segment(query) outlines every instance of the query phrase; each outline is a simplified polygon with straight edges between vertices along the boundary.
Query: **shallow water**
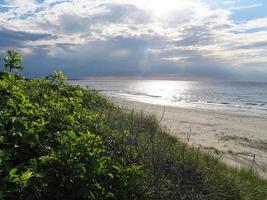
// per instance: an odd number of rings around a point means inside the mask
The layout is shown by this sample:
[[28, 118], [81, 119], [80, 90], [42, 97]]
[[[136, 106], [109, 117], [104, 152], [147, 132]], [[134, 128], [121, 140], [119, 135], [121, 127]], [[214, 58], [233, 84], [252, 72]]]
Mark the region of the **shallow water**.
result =
[[200, 82], [180, 81], [158, 80], [72, 80], [71, 84], [78, 84], [84, 87], [94, 88], [103, 94], [109, 97], [113, 97], [141, 102], [165, 105], [177, 106], [189, 108], [196, 108], [214, 110], [222, 110], [236, 112], [241, 112], [249, 114], [262, 115], [267, 115], [267, 83], [255, 82]]

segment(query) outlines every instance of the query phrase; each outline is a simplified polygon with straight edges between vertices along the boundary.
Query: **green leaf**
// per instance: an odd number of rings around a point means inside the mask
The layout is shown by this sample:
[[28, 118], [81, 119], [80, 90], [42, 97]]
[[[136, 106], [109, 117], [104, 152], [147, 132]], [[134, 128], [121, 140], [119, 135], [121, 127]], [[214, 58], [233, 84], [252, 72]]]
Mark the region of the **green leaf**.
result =
[[19, 183], [20, 180], [18, 175], [17, 174], [17, 168], [12, 168], [9, 172], [8, 181], [14, 183]]
[[2, 136], [0, 136], [0, 144], [3, 144], [4, 140], [4, 137]]
[[30, 169], [27, 169], [21, 176], [21, 180], [25, 182], [26, 182], [33, 176], [33, 172], [30, 171]]
[[108, 173], [108, 175], [112, 180], [114, 177], [115, 176], [111, 173]]

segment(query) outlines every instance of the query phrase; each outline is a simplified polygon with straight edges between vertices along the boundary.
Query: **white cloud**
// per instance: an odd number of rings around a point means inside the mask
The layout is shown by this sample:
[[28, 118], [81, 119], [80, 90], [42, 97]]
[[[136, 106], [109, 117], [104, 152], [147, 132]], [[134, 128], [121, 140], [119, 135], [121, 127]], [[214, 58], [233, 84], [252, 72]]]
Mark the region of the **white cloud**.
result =
[[191, 57], [163, 57], [162, 59], [164, 60], [173, 62], [181, 64], [182, 63], [186, 62], [186, 60], [187, 60]]
[[261, 4], [253, 4], [249, 5], [243, 6], [231, 7], [228, 9], [232, 10], [238, 10], [247, 9], [260, 7], [263, 5]]
[[262, 18], [257, 19], [249, 20], [241, 25], [241, 29], [242, 28], [246, 30], [251, 29], [263, 28], [267, 28], [267, 17]]
[[31, 14], [35, 12], [38, 6], [37, 7], [37, 2], [34, 0], [6, 0], [5, 2], [7, 6], [10, 10], [8, 13], [9, 13], [9, 18], [13, 18], [22, 16], [23, 15]]

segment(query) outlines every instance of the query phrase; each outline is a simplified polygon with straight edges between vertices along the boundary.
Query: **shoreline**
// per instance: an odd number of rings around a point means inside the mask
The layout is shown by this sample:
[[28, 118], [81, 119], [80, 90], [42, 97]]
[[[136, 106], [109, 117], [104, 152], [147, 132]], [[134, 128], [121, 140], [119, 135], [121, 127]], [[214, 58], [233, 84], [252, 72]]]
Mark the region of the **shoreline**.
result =
[[[142, 103], [154, 105], [156, 105], [168, 107], [172, 107], [184, 109], [190, 109], [203, 111], [204, 110], [211, 112], [226, 113], [239, 115], [244, 116], [263, 117], [267, 119], [267, 109], [261, 109], [254, 107], [249, 107], [249, 104], [247, 104], [248, 107], [243, 106], [239, 105], [231, 105], [231, 103], [227, 102], [216, 103], [214, 102], [188, 102], [176, 101], [172, 101], [165, 99], [157, 98], [160, 96], [154, 95], [148, 95], [145, 97], [133, 94], [126, 94], [128, 95], [117, 93], [119, 94], [106, 94], [106, 90], [97, 90], [100, 94], [110, 99], [113, 99], [119, 101], [137, 102]], [[252, 104], [255, 105], [257, 104]], [[261, 104], [264, 105], [266, 104]]]
[[216, 156], [221, 157], [223, 161], [229, 165], [236, 167], [243, 167], [255, 170], [263, 178], [267, 179], [267, 117], [263, 116], [257, 116], [247, 113], [233, 113], [226, 111], [215, 111], [206, 109], [194, 108], [185, 108], [173, 106], [166, 106], [139, 102], [125, 99], [113, 98], [108, 98], [118, 106], [139, 111], [143, 111], [147, 113], [154, 114], [158, 119], [162, 119], [161, 124], [169, 130], [170, 134], [184, 141], [189, 140], [189, 144], [211, 153]]

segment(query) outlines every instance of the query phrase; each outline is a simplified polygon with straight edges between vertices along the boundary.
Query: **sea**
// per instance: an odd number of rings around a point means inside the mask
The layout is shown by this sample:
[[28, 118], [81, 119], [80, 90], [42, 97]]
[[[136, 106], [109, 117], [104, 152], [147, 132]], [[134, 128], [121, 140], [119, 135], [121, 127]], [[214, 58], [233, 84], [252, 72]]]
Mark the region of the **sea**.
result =
[[186, 108], [203, 109], [215, 111], [223, 111], [248, 114], [250, 115], [267, 116], [267, 82], [255, 82], [211, 81], [187, 81], [165, 80], [70, 80], [71, 84], [78, 85], [87, 88], [96, 90], [107, 97], [140, 102], [166, 106], [176, 106]]

